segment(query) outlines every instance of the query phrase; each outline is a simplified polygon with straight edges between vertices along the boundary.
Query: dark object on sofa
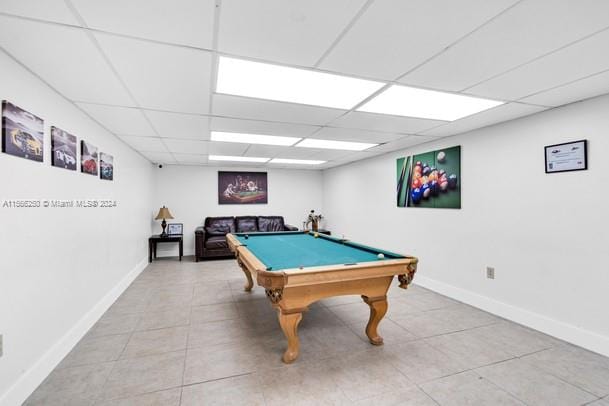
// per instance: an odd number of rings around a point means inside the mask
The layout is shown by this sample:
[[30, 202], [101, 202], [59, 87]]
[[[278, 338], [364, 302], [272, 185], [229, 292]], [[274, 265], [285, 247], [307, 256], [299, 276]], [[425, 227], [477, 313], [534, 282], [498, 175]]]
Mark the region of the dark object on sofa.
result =
[[204, 225], [195, 229], [195, 258], [197, 262], [202, 259], [212, 258], [231, 257], [233, 256], [226, 241], [226, 234], [230, 232], [262, 232], [285, 231], [298, 231], [297, 227], [285, 224], [282, 216], [240, 216], [236, 217], [209, 217], [205, 218]]

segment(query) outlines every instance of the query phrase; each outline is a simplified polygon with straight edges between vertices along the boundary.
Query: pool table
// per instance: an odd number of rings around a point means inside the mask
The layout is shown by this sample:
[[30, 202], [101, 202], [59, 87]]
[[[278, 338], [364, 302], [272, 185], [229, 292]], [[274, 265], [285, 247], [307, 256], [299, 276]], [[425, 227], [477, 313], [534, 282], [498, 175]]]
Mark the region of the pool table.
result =
[[370, 316], [365, 332], [371, 344], [380, 345], [384, 342], [376, 329], [387, 310], [387, 292], [393, 279], [397, 274], [400, 287], [405, 289], [413, 279], [418, 261], [415, 257], [401, 255], [355, 243], [350, 241], [312, 232], [291, 232], [243, 233], [227, 234], [227, 241], [247, 279], [245, 290], [251, 291], [254, 279], [265, 289], [266, 295], [278, 312], [279, 323], [288, 341], [287, 348], [282, 358], [285, 363], [292, 363], [299, 355], [298, 325], [307, 306], [321, 299], [343, 295], [360, 295], [370, 309]]

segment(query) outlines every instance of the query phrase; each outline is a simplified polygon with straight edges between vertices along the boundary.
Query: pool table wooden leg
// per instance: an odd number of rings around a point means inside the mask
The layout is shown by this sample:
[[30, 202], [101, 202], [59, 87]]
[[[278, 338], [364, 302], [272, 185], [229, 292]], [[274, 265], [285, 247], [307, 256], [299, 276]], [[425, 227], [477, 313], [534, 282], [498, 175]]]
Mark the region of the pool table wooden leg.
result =
[[299, 340], [297, 332], [298, 325], [302, 318], [302, 312], [290, 313], [283, 313], [280, 308], [278, 311], [279, 322], [288, 342], [287, 348], [283, 355], [282, 359], [284, 363], [291, 363], [296, 360], [299, 354]]
[[369, 298], [371, 297], [362, 296], [363, 301], [368, 304], [370, 308], [370, 315], [368, 324], [367, 324], [365, 332], [368, 337], [371, 344], [376, 345], [383, 345], [383, 338], [378, 333], [377, 329], [380, 322], [386, 313], [387, 311], [388, 305], [386, 296]]
[[238, 263], [241, 269], [244, 273], [246, 277], [246, 284], [244, 285], [244, 289], [246, 292], [250, 292], [252, 290], [253, 286], [253, 281], [252, 277], [250, 273], [243, 263], [238, 259]]

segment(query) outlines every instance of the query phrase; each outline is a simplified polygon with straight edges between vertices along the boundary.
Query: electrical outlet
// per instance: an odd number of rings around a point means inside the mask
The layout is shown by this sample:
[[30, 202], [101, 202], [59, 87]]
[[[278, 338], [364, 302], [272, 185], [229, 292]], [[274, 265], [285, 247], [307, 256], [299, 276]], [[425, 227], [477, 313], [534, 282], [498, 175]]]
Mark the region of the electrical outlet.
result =
[[486, 277], [489, 279], [495, 279], [495, 269], [496, 268], [487, 266], [486, 269]]

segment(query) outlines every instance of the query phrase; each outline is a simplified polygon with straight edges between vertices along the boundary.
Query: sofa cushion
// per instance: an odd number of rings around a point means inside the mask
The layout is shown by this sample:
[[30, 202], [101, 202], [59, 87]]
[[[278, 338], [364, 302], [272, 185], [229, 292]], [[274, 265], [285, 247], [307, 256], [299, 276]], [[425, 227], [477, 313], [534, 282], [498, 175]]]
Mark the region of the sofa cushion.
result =
[[228, 243], [227, 245], [226, 237], [222, 236], [213, 236], [209, 238], [208, 238], [206, 242], [205, 243], [205, 247], [208, 249], [223, 249], [228, 248]]
[[285, 231], [284, 221], [283, 217], [279, 216], [258, 216], [258, 229], [260, 232]]
[[235, 232], [235, 221], [234, 217], [207, 217], [204, 222], [205, 227], [213, 227], [211, 228], [220, 227], [228, 227], [231, 232]]
[[224, 236], [228, 233], [230, 232], [230, 228], [227, 226], [215, 226], [211, 227], [205, 227], [205, 231], [210, 237], [215, 236]]
[[253, 216], [244, 216], [235, 218], [236, 228], [237, 232], [241, 233], [244, 232], [258, 232], [257, 221], [257, 217]]

